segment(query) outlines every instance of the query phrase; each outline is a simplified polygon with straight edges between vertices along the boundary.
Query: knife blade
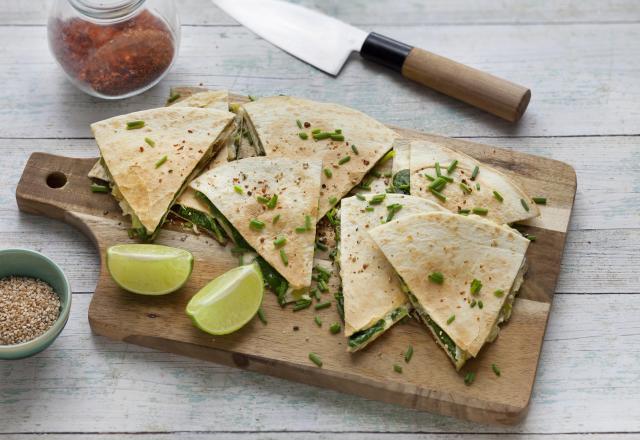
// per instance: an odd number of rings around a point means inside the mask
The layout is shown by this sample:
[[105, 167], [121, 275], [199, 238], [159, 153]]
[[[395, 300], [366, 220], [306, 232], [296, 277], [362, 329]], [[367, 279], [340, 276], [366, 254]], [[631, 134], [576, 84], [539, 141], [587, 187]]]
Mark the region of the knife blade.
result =
[[425, 50], [411, 46], [374, 32], [370, 33], [314, 10], [281, 0], [211, 0], [216, 5], [241, 24], [261, 37], [294, 56], [331, 75], [338, 75], [352, 52], [360, 52], [361, 57], [383, 65], [400, 73], [407, 78], [512, 122], [519, 120], [528, 106], [531, 96], [529, 89]]

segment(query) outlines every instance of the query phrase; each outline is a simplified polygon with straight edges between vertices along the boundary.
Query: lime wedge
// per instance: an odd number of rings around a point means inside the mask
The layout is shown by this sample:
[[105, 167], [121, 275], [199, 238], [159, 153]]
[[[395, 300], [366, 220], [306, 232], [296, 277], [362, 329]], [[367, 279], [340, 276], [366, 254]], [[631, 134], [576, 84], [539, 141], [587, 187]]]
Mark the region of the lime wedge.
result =
[[176, 291], [185, 284], [191, 274], [193, 266], [193, 257], [191, 253], [185, 250], [160, 245], [146, 244], [125, 244], [113, 246], [107, 249], [107, 266], [112, 279], [121, 287], [130, 292], [145, 295], [163, 295]]
[[222, 335], [231, 333], [239, 329], [252, 319], [257, 312], [261, 304], [264, 290], [264, 285], [261, 271], [257, 263], [237, 267], [216, 278], [204, 287], [191, 299], [186, 308], [186, 312], [191, 318], [195, 326], [209, 334]]

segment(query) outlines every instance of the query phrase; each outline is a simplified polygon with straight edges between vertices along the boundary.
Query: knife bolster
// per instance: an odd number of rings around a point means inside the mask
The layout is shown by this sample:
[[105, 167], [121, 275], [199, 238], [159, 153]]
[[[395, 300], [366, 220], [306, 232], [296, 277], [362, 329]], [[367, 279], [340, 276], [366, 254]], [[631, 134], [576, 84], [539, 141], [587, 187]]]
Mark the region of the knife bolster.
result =
[[370, 60], [401, 73], [404, 62], [413, 48], [410, 46], [385, 36], [372, 32], [368, 36], [363, 44], [360, 53], [363, 58]]

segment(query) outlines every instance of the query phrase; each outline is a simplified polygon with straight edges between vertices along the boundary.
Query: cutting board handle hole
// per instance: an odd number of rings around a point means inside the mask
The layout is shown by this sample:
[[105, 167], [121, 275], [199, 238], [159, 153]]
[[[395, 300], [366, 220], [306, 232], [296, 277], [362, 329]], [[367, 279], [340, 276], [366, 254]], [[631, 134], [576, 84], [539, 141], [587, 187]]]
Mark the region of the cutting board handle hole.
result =
[[67, 182], [67, 176], [60, 172], [53, 172], [46, 176], [46, 182], [47, 186], [54, 189], [58, 189], [64, 187]]

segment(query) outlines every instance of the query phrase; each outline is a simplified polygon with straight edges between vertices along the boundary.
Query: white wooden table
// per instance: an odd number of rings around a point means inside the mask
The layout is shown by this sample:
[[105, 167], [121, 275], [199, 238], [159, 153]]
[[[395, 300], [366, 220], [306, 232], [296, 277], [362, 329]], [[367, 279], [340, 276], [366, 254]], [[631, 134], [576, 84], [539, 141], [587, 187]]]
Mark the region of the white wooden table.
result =
[[[484, 433], [483, 438], [510, 438], [513, 433], [529, 438], [579, 438], [590, 432], [593, 438], [640, 438], [640, 3], [636, 0], [431, 0], [427, 1], [361, 0], [300, 1], [354, 23], [443, 54], [526, 85], [534, 91], [531, 106], [519, 125], [512, 125], [408, 83], [354, 57], [337, 80], [327, 76], [281, 52], [232, 21], [205, 0], [180, 0], [183, 37], [179, 61], [164, 82], [144, 95], [121, 102], [104, 102], [86, 96], [68, 84], [47, 51], [44, 0], [1, 0], [0, 5], [0, 82], [4, 99], [0, 111], [0, 247], [29, 247], [43, 252], [62, 265], [72, 284], [74, 300], [70, 322], [54, 345], [33, 359], [0, 363], [0, 437], [30, 439], [49, 432], [51, 439], [72, 438], [201, 439], [216, 433], [231, 439], [407, 439], [420, 438], [455, 439]], [[13, 194], [24, 164], [34, 150], [73, 156], [97, 156], [97, 151], [88, 129], [90, 121], [162, 104], [171, 85], [199, 85], [259, 95], [287, 93], [354, 106], [387, 123], [493, 144], [567, 161], [578, 173], [578, 191], [564, 259], [528, 417], [518, 426], [503, 428], [476, 425], [115, 342], [90, 334], [86, 311], [98, 276], [98, 257], [91, 243], [77, 231], [59, 222], [18, 213]]]

